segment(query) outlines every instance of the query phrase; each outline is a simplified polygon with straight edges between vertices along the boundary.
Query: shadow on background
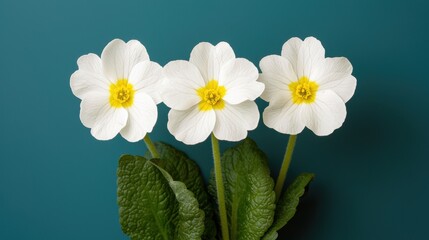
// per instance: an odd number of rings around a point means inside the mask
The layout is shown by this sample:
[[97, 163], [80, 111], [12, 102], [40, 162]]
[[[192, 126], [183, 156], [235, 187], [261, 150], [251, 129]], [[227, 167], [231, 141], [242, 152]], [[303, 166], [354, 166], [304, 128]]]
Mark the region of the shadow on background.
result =
[[[403, 216], [409, 215], [401, 200], [401, 196], [415, 192], [422, 192], [422, 184], [409, 185], [410, 179], [422, 179], [416, 175], [416, 167], [425, 163], [425, 132], [421, 128], [424, 124], [423, 118], [416, 117], [416, 113], [420, 112], [422, 106], [418, 104], [410, 105], [409, 101], [413, 99], [418, 103], [418, 96], [425, 93], [422, 88], [414, 89], [408, 86], [395, 85], [395, 76], [388, 80], [397, 91], [384, 92], [381, 97], [379, 91], [383, 87], [376, 84], [376, 79], [361, 77], [356, 94], [352, 100], [347, 104], [348, 114], [346, 121], [343, 126], [328, 137], [317, 137], [311, 131], [306, 130], [299, 136], [289, 176], [288, 183], [301, 172], [311, 172], [315, 169], [316, 176], [307, 194], [302, 198], [296, 214], [283, 229], [279, 231], [279, 239], [314, 239], [314, 232], [333, 232], [335, 227], [341, 228], [342, 238], [358, 239], [374, 232], [374, 237], [384, 238], [388, 235], [402, 236], [406, 239], [411, 237], [410, 232], [394, 233], [399, 231], [397, 226], [408, 221], [402, 218], [393, 217], [386, 221], [386, 216], [391, 215], [392, 209], [396, 209]], [[278, 153], [270, 155], [272, 169], [278, 169], [282, 155]], [[288, 138], [284, 136], [268, 137], [268, 133], [262, 145], [270, 146], [265, 141], [273, 141], [286, 142]], [[375, 231], [373, 226], [378, 226], [379, 230]], [[357, 224], [363, 229], [358, 230]], [[387, 235], [380, 234], [387, 231]], [[332, 239], [339, 239], [337, 235]], [[413, 91], [413, 95], [408, 94]]]
[[278, 232], [281, 239], [300, 239], [304, 236], [307, 236], [309, 230], [313, 225], [318, 224], [315, 219], [315, 215], [320, 214], [321, 208], [325, 199], [322, 190], [319, 185], [317, 190], [311, 185], [306, 193], [301, 199], [295, 215], [288, 223], [285, 227]]

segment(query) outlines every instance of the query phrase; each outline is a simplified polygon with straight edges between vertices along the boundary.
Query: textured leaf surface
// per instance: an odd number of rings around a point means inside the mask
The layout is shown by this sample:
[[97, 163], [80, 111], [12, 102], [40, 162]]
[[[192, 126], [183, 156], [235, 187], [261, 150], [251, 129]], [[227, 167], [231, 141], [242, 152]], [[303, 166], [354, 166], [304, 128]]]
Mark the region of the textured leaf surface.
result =
[[176, 239], [181, 240], [200, 239], [204, 228], [203, 223], [204, 213], [199, 209], [197, 201], [191, 192], [187, 190], [185, 184], [172, 180], [166, 172], [161, 172], [154, 164], [142, 157], [125, 155], [119, 160], [118, 175], [118, 200], [121, 226], [124, 233], [136, 240], [157, 239]]
[[182, 182], [178, 181], [174, 181], [172, 177], [166, 171], [161, 168], [158, 168], [162, 173], [167, 180], [171, 188], [175, 194], [179, 207], [178, 216], [174, 239], [183, 240], [196, 239], [200, 239], [204, 231], [204, 213], [199, 207], [198, 202], [193, 193], [187, 189], [186, 185]]
[[[152, 161], [160, 167], [168, 172], [174, 180], [183, 182], [190, 191], [193, 192], [199, 204], [199, 208], [203, 210], [205, 214], [204, 225], [205, 227], [202, 239], [209, 240], [215, 239], [216, 231], [215, 223], [213, 219], [214, 215], [213, 204], [210, 199], [206, 189], [203, 177], [197, 164], [187, 156], [184, 152], [180, 151], [169, 145], [158, 141], [155, 145], [157, 150], [160, 155], [160, 159], [153, 159]], [[145, 155], [150, 157], [150, 152]]]
[[[266, 156], [251, 139], [246, 139], [241, 143], [225, 152], [221, 159], [222, 171], [224, 180], [230, 239], [239, 240], [259, 240], [272, 224], [274, 216], [275, 204], [274, 182], [271, 178]], [[209, 191], [216, 199], [216, 187], [213, 174], [210, 183]]]
[[277, 239], [277, 231], [284, 227], [291, 218], [295, 215], [297, 207], [301, 198], [305, 192], [306, 188], [313, 179], [315, 174], [307, 173], [302, 173], [293, 181], [286, 191], [281, 197], [278, 202], [276, 210], [273, 224], [270, 229], [264, 237], [263, 240], [272, 240]]

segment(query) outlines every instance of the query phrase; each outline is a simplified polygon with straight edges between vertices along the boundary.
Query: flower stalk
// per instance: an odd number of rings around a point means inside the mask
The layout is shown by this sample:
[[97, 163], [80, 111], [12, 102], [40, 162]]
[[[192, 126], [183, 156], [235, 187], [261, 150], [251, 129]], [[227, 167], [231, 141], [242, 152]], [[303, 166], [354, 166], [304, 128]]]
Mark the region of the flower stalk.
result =
[[287, 174], [291, 161], [296, 141], [297, 135], [290, 135], [286, 150], [282, 164], [276, 183], [275, 187], [276, 201], [276, 202], [279, 200], [284, 184]]
[[226, 208], [224, 188], [222, 174], [220, 158], [220, 152], [218, 140], [214, 135], [215, 134], [211, 134], [212, 146], [213, 155], [214, 163], [215, 181], [216, 183], [217, 195], [219, 211], [221, 227], [222, 237], [223, 240], [229, 240], [228, 225]]
[[143, 140], [144, 140], [145, 143], [148, 149], [152, 156], [152, 158], [159, 158], [160, 156], [157, 150], [156, 149], [155, 145], [153, 143], [148, 134], [146, 134], [146, 135]]

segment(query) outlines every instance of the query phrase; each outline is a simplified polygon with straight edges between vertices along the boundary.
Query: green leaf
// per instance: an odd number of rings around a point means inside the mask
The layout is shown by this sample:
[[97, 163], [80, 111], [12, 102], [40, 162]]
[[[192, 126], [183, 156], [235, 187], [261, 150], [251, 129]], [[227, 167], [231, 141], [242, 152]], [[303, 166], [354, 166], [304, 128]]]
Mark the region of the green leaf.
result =
[[169, 183], [170, 186], [174, 193], [179, 204], [179, 208], [178, 221], [176, 228], [175, 235], [175, 239], [183, 240], [194, 239], [201, 239], [204, 229], [204, 212], [199, 209], [199, 205], [197, 200], [192, 192], [187, 189], [186, 185], [182, 182], [178, 181], [174, 181], [168, 172], [157, 166]]
[[[214, 216], [213, 203], [211, 202], [205, 186], [204, 179], [197, 164], [187, 156], [184, 152], [180, 151], [169, 145], [158, 141], [155, 145], [157, 150], [160, 155], [160, 159], [152, 159], [153, 162], [170, 174], [173, 179], [184, 183], [191, 192], [193, 192], [199, 204], [199, 208], [203, 210], [205, 214], [204, 225], [205, 227], [202, 239], [209, 240], [215, 239], [216, 231], [216, 226], [214, 220], [213, 221]], [[149, 151], [145, 156], [151, 157]]]
[[295, 215], [297, 206], [298, 206], [300, 198], [302, 197], [305, 192], [307, 187], [314, 177], [314, 174], [310, 173], [302, 173], [293, 181], [287, 189], [285, 193], [281, 197], [277, 205], [273, 224], [270, 229], [266, 234], [263, 239], [266, 240], [272, 240], [277, 239], [277, 231], [284, 227], [291, 218]]
[[177, 240], [200, 239], [204, 229], [203, 221], [204, 217], [203, 211], [199, 209], [197, 201], [191, 192], [186, 187], [183, 183], [173, 180], [165, 170], [160, 170], [156, 165], [142, 157], [136, 156], [125, 155], [120, 158], [118, 170], [118, 200], [121, 226], [124, 233], [136, 240], [155, 239], [173, 239]]
[[[265, 154], [262, 152], [252, 140], [246, 139], [241, 143], [234, 147], [227, 150], [223, 155], [221, 159], [222, 171], [224, 183], [230, 239], [237, 240], [259, 240], [272, 224], [274, 216], [275, 204], [274, 181], [270, 176], [270, 172]], [[213, 174], [210, 180], [209, 192], [216, 199], [216, 186]]]

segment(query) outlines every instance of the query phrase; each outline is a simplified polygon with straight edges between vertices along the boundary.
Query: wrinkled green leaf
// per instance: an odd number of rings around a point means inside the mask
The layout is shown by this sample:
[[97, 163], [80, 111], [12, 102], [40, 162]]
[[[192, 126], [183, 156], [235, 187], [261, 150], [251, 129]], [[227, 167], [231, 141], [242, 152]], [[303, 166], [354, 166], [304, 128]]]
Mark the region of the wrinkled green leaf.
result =
[[[272, 224], [274, 216], [275, 204], [274, 181], [270, 176], [270, 172], [265, 154], [257, 147], [256, 143], [249, 139], [246, 140], [234, 147], [227, 150], [223, 155], [221, 159], [222, 171], [225, 191], [230, 239], [237, 240], [259, 240]], [[216, 199], [216, 186], [213, 174], [210, 181], [209, 192]]]
[[165, 171], [158, 169], [156, 165], [142, 157], [136, 156], [125, 155], [120, 158], [118, 170], [118, 200], [121, 226], [124, 233], [136, 240], [157, 239], [175, 239], [179, 240], [200, 239], [204, 229], [203, 221], [204, 217], [203, 211], [199, 209], [197, 200], [184, 184], [173, 180]]
[[263, 239], [266, 240], [272, 240], [277, 239], [277, 231], [284, 227], [291, 218], [295, 215], [297, 206], [298, 206], [300, 198], [302, 197], [306, 190], [306, 188], [313, 179], [315, 174], [307, 173], [302, 173], [293, 181], [279, 200], [277, 204], [274, 220], [274, 223], [266, 234]]
[[166, 171], [159, 167], [158, 168], [162, 173], [167, 180], [176, 197], [176, 199], [179, 205], [178, 219], [175, 234], [175, 239], [185, 240], [192, 239], [200, 239], [204, 231], [204, 213], [199, 207], [198, 202], [193, 193], [187, 189], [186, 185], [182, 182], [178, 181], [174, 181], [172, 177]]
[[[187, 156], [184, 152], [180, 151], [169, 145], [158, 141], [155, 145], [157, 150], [160, 155], [160, 159], [153, 159], [152, 161], [170, 174], [173, 179], [184, 183], [191, 192], [193, 192], [199, 204], [199, 208], [203, 210], [205, 214], [204, 224], [205, 228], [202, 239], [209, 240], [215, 239], [216, 231], [215, 223], [213, 219], [214, 215], [213, 204], [210, 200], [206, 189], [205, 184], [198, 165]], [[150, 157], [150, 153], [144, 155]]]

